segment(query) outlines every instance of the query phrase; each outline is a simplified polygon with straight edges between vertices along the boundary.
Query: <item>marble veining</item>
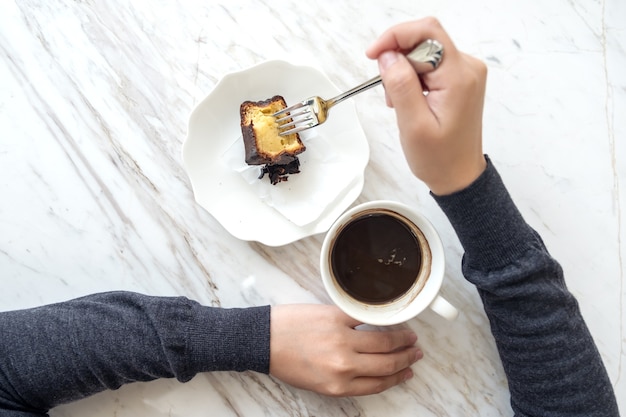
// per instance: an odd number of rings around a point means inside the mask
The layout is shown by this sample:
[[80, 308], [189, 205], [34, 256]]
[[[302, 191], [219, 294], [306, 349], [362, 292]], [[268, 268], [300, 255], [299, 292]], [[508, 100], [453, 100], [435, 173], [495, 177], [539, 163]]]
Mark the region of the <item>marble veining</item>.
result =
[[[0, 16], [0, 182], [0, 309], [25, 308], [100, 291], [129, 290], [158, 295], [184, 295], [206, 304], [227, 307], [300, 302], [329, 303], [319, 277], [318, 257], [323, 235], [315, 235], [278, 248], [237, 240], [196, 203], [180, 157], [190, 112], [224, 75], [275, 58], [319, 68], [341, 89], [352, 87], [377, 73], [376, 64], [364, 56], [365, 47], [389, 25], [433, 14], [443, 22], [459, 48], [484, 60], [489, 67], [484, 129], [485, 151], [491, 155], [526, 219], [536, 228], [563, 267], [604, 360], [622, 411], [626, 410], [625, 262], [626, 136], [626, 5], [617, 0], [588, 1], [576, 0], [501, 2], [494, 0], [434, 2], [399, 0], [392, 3], [357, 0], [267, 3], [253, 0], [126, 2], [3, 0]], [[271, 377], [247, 372], [202, 374], [185, 384], [166, 380], [131, 385], [52, 410], [52, 416], [373, 416], [499, 416], [511, 414], [506, 379], [476, 291], [459, 272], [462, 250], [449, 224], [421, 183], [412, 177], [401, 152], [393, 112], [386, 108], [381, 88], [361, 94], [354, 102], [372, 151], [363, 190], [355, 203], [388, 198], [416, 206], [430, 218], [442, 236], [448, 261], [443, 294], [463, 312], [455, 322], [447, 322], [429, 311], [405, 324], [418, 332], [426, 358], [415, 365], [415, 379], [377, 396], [335, 399], [295, 389]]]

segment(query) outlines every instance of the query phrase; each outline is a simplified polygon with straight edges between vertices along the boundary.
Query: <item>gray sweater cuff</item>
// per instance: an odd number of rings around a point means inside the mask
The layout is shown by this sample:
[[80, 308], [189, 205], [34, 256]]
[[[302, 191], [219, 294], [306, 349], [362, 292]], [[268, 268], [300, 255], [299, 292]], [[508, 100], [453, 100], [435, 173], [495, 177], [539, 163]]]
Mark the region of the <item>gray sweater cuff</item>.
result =
[[188, 335], [189, 368], [195, 372], [217, 371], [224, 370], [244, 371], [249, 370], [267, 374], [269, 370], [270, 316], [270, 306], [239, 309], [226, 309], [207, 307], [198, 305], [189, 324]]

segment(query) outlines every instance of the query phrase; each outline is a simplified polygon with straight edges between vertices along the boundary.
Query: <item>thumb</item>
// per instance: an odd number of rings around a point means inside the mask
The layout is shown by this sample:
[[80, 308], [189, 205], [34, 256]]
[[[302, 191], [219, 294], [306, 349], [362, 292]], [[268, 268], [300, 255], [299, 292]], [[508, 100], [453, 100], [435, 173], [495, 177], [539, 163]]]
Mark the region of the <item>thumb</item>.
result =
[[406, 57], [400, 53], [395, 51], [385, 51], [378, 57], [379, 69], [387, 98], [391, 105], [396, 111], [398, 124], [414, 122], [417, 116], [422, 115], [431, 114], [425, 97], [423, 93], [423, 88], [419, 78], [413, 67], [408, 61]]
[[335, 306], [333, 306], [336, 317], [339, 322], [348, 327], [353, 329], [363, 324], [362, 322], [358, 320], [353, 318], [346, 313], [342, 311], [342, 310]]

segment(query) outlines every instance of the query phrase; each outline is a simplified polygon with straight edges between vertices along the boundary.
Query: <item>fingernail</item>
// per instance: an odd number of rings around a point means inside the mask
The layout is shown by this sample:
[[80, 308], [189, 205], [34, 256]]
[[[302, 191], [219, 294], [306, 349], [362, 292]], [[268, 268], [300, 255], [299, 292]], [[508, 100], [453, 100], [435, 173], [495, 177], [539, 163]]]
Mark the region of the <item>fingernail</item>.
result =
[[416, 333], [411, 333], [408, 338], [408, 344], [411, 345], [415, 344], [416, 343], [418, 338]]
[[382, 53], [379, 57], [379, 68], [381, 72], [384, 71], [392, 66], [398, 59], [398, 53], [394, 51], [387, 51]]
[[413, 371], [409, 368], [405, 373], [403, 377], [403, 381], [406, 381], [412, 378], [413, 378], [414, 375]]
[[414, 362], [415, 362], [423, 358], [424, 356], [423, 352], [422, 351], [418, 349], [419, 350], [416, 350], [414, 357]]

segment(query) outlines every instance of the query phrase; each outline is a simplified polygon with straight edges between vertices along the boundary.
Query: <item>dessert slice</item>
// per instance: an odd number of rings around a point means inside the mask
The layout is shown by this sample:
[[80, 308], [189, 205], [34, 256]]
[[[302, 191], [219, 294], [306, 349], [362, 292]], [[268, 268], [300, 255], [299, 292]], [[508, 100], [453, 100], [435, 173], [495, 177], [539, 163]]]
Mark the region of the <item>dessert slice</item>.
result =
[[298, 158], [295, 156], [305, 151], [305, 147], [297, 133], [284, 136], [279, 135], [279, 127], [272, 114], [287, 107], [283, 96], [277, 95], [269, 99], [257, 102], [249, 101], [243, 102], [240, 107], [241, 127], [245, 150], [245, 162], [250, 165], [286, 165]]

